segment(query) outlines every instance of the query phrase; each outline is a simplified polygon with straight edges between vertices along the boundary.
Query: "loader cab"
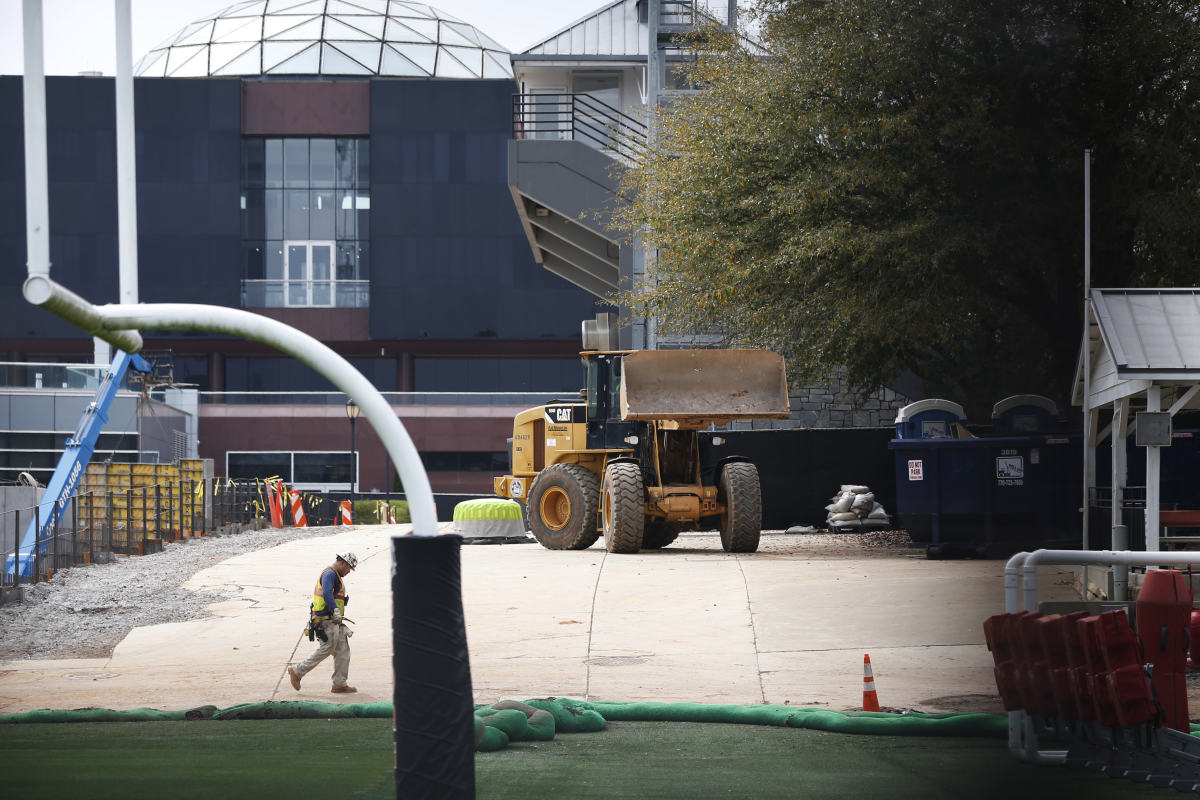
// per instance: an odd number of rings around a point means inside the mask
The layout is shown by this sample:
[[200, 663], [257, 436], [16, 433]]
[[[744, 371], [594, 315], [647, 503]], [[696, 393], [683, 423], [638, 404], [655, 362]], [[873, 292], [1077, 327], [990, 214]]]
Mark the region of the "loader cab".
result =
[[630, 449], [631, 445], [625, 441], [626, 437], [636, 434], [644, 426], [636, 422], [627, 422], [620, 419], [620, 395], [623, 352], [588, 352], [583, 354], [586, 372], [586, 418], [587, 422], [586, 447], [590, 450], [613, 449]]

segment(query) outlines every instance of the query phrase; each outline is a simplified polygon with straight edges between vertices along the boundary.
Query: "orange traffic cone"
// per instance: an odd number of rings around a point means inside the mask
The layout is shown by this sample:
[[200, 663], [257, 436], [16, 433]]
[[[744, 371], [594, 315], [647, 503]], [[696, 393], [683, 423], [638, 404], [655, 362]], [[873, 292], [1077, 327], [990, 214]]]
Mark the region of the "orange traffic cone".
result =
[[880, 711], [880, 707], [875, 688], [872, 668], [869, 654], [864, 654], [864, 683], [862, 709], [864, 711]]

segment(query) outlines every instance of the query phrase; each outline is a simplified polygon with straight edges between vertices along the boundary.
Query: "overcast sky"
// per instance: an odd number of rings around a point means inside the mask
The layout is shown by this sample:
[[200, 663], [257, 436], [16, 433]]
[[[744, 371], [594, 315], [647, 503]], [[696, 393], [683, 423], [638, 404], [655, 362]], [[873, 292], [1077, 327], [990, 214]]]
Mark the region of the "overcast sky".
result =
[[[109, 0], [44, 0], [45, 72], [52, 75], [74, 75], [84, 71], [99, 71], [107, 75], [115, 74], [114, 37], [114, 3]], [[513, 52], [519, 52], [584, 16], [608, 4], [609, 0], [435, 0], [429, 5], [471, 24]], [[232, 0], [132, 0], [132, 47], [134, 64], [148, 51], [191, 22], [214, 14], [232, 4]], [[21, 0], [0, 0], [0, 74], [15, 75], [23, 73]]]

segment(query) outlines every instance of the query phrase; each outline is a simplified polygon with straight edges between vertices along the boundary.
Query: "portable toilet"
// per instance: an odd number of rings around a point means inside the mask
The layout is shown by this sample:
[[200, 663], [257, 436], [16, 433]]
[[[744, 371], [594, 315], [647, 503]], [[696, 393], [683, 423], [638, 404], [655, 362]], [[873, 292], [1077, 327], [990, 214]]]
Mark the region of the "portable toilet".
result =
[[914, 439], [949, 439], [956, 438], [956, 425], [960, 426], [965, 419], [965, 414], [962, 406], [955, 402], [943, 399], [932, 398], [914, 402], [900, 409], [895, 420], [897, 438], [909, 440]]
[[995, 404], [992, 411], [993, 427], [993, 434], [999, 436], [1021, 436], [1057, 432], [1061, 425], [1056, 404], [1048, 398], [1038, 395], [1022, 394], [1008, 397]]

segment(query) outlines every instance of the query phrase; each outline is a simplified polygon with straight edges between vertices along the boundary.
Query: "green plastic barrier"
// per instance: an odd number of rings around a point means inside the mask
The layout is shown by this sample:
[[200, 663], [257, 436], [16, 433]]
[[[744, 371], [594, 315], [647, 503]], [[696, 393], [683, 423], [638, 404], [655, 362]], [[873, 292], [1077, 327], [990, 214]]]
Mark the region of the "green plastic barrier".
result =
[[[638, 703], [587, 702], [564, 698], [540, 698], [524, 702], [506, 701], [475, 707], [475, 750], [489, 752], [504, 749], [512, 741], [546, 741], [558, 734], [602, 731], [609, 721], [651, 721], [729, 723], [789, 727], [859, 735], [973, 737], [1007, 738], [1007, 717], [1002, 715], [971, 713], [940, 713], [840, 712], [824, 709], [771, 705], [753, 706], [642, 702]], [[0, 716], [0, 724], [83, 722], [282, 719], [391, 718], [394, 710], [390, 702], [340, 704], [321, 702], [287, 701], [243, 704], [224, 709], [208, 705], [182, 711], [164, 711], [144, 708], [122, 711], [94, 708], [67, 710], [39, 710]], [[1200, 724], [1191, 725], [1191, 736], [1200, 735]]]

